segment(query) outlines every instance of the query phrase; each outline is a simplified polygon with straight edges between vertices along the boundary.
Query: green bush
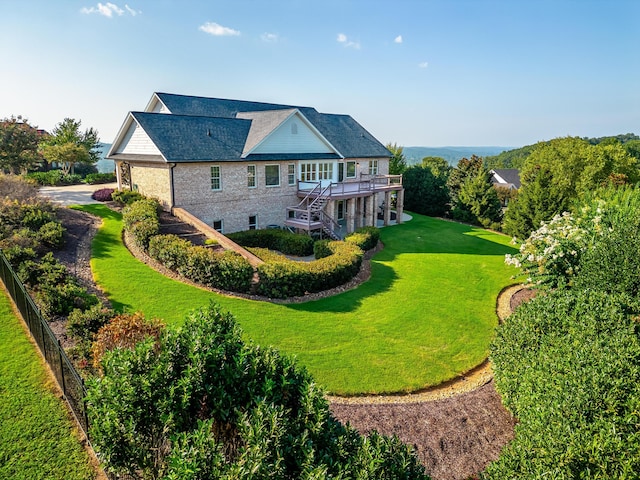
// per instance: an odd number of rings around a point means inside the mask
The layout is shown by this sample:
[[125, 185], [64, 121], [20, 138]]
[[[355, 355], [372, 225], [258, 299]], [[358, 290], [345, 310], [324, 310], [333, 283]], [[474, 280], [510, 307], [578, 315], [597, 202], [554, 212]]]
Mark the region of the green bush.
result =
[[376, 247], [379, 240], [380, 234], [378, 227], [366, 226], [358, 229], [345, 237], [345, 241], [356, 245], [365, 252]]
[[75, 309], [86, 310], [99, 302], [98, 298], [94, 295], [88, 293], [85, 289], [78, 285], [69, 277], [66, 282], [58, 284], [47, 284], [38, 286], [35, 292], [34, 299], [38, 305], [45, 317], [50, 319], [55, 316], [67, 316]]
[[81, 341], [86, 340], [93, 340], [94, 336], [98, 333], [99, 329], [110, 321], [116, 314], [113, 310], [105, 307], [102, 304], [98, 303], [85, 310], [75, 309], [70, 312], [67, 321], [67, 330], [72, 336]]
[[518, 419], [515, 438], [503, 451], [499, 460], [488, 468], [484, 478], [575, 478], [634, 479], [640, 470], [640, 437], [638, 433], [638, 413], [640, 409], [640, 343], [638, 322], [620, 296], [595, 291], [570, 289], [552, 291], [523, 305], [499, 328], [491, 349], [496, 385], [504, 404]]
[[137, 245], [146, 250], [150, 239], [159, 232], [158, 204], [156, 200], [150, 199], [141, 199], [125, 206], [123, 210], [123, 226], [133, 237]]
[[88, 184], [96, 184], [111, 183], [117, 180], [115, 173], [90, 173], [84, 177], [84, 182]]
[[220, 253], [206, 247], [193, 245], [188, 241], [173, 235], [157, 235], [150, 239], [148, 252], [151, 257], [159, 261], [166, 267], [195, 282], [218, 289], [239, 292], [246, 292], [250, 291], [253, 275], [253, 269], [247, 260], [235, 252], [225, 251]]
[[36, 237], [38, 241], [42, 243], [46, 247], [57, 249], [63, 246], [64, 242], [64, 234], [65, 230], [60, 223], [52, 221], [45, 224], [38, 229]]
[[251, 230], [229, 234], [226, 236], [243, 247], [260, 247], [278, 251], [287, 255], [304, 256], [313, 254], [313, 240], [310, 236], [293, 233], [286, 230], [272, 229], [262, 229], [260, 230]]
[[327, 246], [332, 251], [331, 255], [311, 262], [279, 261], [267, 262], [258, 266], [258, 272], [260, 279], [257, 289], [260, 294], [273, 298], [286, 298], [326, 290], [348, 282], [357, 274], [361, 265], [363, 254], [362, 250], [354, 244], [340, 241], [332, 241]]
[[333, 253], [329, 247], [330, 240], [319, 240], [314, 243], [314, 256], [316, 260], [330, 256]]
[[116, 202], [122, 206], [131, 204], [144, 198], [144, 196], [138, 192], [134, 191], [126, 190], [117, 190], [112, 193], [112, 201]]
[[65, 176], [62, 170], [52, 170], [45, 172], [32, 172], [27, 174], [25, 178], [33, 180], [40, 185], [49, 186], [53, 186], [65, 184]]
[[225, 478], [339, 479], [426, 479], [425, 471], [409, 448], [398, 440], [373, 433], [367, 438], [333, 418], [323, 391], [315, 383], [307, 371], [273, 349], [260, 347], [244, 340], [242, 332], [231, 315], [213, 305], [191, 313], [181, 328], [168, 330], [158, 341], [147, 340], [137, 344], [134, 349], [122, 348], [107, 352], [101, 361], [103, 377], [88, 381], [88, 398], [92, 443], [109, 471], [147, 478], [206, 480]]

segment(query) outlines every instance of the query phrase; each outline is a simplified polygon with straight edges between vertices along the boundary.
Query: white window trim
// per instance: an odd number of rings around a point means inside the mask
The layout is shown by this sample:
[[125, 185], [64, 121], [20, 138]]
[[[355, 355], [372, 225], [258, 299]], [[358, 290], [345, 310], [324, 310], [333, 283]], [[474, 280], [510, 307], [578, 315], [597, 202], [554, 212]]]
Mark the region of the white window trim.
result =
[[[247, 165], [247, 187], [253, 189], [253, 188], [257, 188], [257, 168], [255, 164], [251, 164], [253, 165]], [[253, 168], [253, 186], [249, 185], [249, 178], [251, 178], [249, 171], [250, 168]]]
[[370, 160], [369, 163], [369, 175], [377, 175], [378, 173], [378, 160]]
[[[220, 165], [212, 165], [210, 169], [210, 182], [211, 190], [214, 191], [222, 191], [222, 180], [221, 169]], [[213, 182], [214, 178], [213, 171], [214, 168], [217, 168], [218, 175], [217, 176], [219, 186], [218, 188], [214, 188], [213, 186]]]
[[[249, 230], [253, 229], [252, 228], [251, 229], [252, 225], [254, 230], [255, 229], [257, 230], [259, 227], [258, 228], [259, 222], [257, 213], [253, 215], [249, 215]], [[251, 217], [254, 217], [255, 219], [255, 223], [253, 224], [251, 224]]]
[[[296, 184], [296, 166], [294, 163], [290, 163], [287, 167], [288, 183], [289, 186], [295, 186]], [[291, 167], [293, 167], [293, 172], [291, 172]]]
[[[356, 178], [357, 176], [357, 166], [358, 166], [356, 161], [346, 161], [345, 164], [345, 178]], [[350, 176], [349, 173], [349, 164], [353, 164], [354, 166], [354, 174]]]
[[[279, 187], [281, 186], [280, 169], [280, 165], [278, 164], [266, 164], [265, 167], [265, 187], [268, 188], [274, 188]], [[278, 171], [278, 178], [277, 176], [278, 183], [276, 184], [271, 184], [273, 185], [267, 184], [268, 175], [267, 177], [266, 171], [267, 167], [271, 167], [273, 166], [277, 167]]]

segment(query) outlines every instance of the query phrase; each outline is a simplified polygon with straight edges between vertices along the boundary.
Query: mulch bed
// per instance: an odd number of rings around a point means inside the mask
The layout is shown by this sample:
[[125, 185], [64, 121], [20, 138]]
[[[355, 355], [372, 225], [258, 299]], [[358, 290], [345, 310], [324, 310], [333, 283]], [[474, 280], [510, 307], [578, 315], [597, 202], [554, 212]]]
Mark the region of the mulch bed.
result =
[[[483, 470], [487, 464], [498, 458], [500, 451], [512, 439], [515, 421], [503, 406], [492, 380], [472, 391], [437, 400], [418, 402], [399, 402], [387, 403], [380, 397], [368, 404], [348, 404], [332, 398], [330, 405], [331, 411], [338, 420], [350, 424], [364, 435], [373, 430], [389, 435], [396, 435], [406, 443], [415, 447], [418, 456], [432, 478], [438, 480], [460, 480], [468, 478]], [[89, 264], [88, 246], [100, 222], [85, 212], [61, 208], [58, 215], [66, 229], [67, 242], [63, 250], [56, 252], [56, 257], [70, 269], [91, 292], [98, 293], [106, 300], [96, 287], [93, 281]], [[163, 232], [196, 233], [191, 231], [184, 232], [184, 224], [163, 217]], [[516, 305], [536, 294], [522, 289], [517, 295]], [[56, 330], [63, 335], [64, 325]]]

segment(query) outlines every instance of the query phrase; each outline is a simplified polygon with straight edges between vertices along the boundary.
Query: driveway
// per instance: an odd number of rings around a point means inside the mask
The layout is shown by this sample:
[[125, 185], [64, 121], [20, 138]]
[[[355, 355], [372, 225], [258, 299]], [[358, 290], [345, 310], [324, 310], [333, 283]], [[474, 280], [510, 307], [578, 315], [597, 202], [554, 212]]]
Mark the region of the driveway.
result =
[[41, 187], [39, 191], [40, 195], [49, 199], [54, 202], [64, 206], [77, 205], [82, 205], [96, 203], [100, 203], [91, 198], [92, 193], [96, 190], [106, 188], [117, 188], [117, 183], [108, 183], [110, 184], [89, 185], [85, 184], [66, 186]]

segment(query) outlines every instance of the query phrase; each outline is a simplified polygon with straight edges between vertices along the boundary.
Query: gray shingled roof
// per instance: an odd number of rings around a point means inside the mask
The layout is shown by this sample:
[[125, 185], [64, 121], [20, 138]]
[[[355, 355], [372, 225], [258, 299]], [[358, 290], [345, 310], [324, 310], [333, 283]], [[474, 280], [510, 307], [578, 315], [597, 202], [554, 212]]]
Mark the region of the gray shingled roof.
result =
[[390, 153], [380, 142], [349, 115], [322, 114], [312, 107], [305, 107], [256, 102], [199, 97], [161, 93], [155, 94], [169, 110], [174, 115], [191, 115], [235, 119], [239, 118], [238, 114], [244, 112], [264, 112], [269, 111], [298, 109], [325, 138], [346, 158], [391, 157]]
[[168, 162], [227, 160], [240, 160], [251, 124], [251, 120], [234, 119], [138, 112], [131, 112], [132, 115], [159, 149]]
[[515, 188], [519, 189], [521, 186], [519, 171], [518, 169], [493, 169], [492, 171], [505, 181], [506, 184], [512, 184]]

